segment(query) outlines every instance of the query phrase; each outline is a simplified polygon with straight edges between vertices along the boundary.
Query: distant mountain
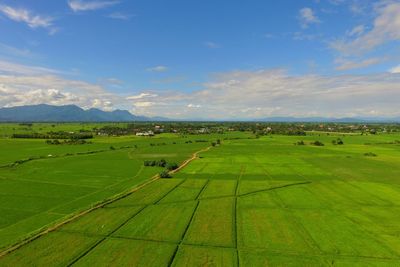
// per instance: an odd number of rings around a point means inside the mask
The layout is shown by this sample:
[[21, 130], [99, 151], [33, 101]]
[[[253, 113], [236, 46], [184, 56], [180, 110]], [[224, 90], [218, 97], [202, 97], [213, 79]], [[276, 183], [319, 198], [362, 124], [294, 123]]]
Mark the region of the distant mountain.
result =
[[159, 117], [155, 118], [140, 116], [136, 116], [125, 110], [116, 110], [109, 112], [94, 108], [87, 110], [85, 110], [75, 105], [56, 106], [44, 104], [38, 105], [21, 106], [6, 108], [0, 108], [0, 122], [110, 122], [147, 121], [168, 120], [165, 118]]

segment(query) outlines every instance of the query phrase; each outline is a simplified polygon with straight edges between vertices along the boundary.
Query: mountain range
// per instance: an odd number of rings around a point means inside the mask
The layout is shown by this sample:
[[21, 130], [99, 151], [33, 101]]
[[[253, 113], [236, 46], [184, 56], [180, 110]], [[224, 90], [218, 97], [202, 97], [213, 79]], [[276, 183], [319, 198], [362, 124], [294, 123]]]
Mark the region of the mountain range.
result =
[[[93, 108], [86, 110], [74, 105], [57, 106], [44, 104], [37, 105], [31, 105], [0, 108], [0, 122], [118, 122], [141, 121], [171, 121], [170, 119], [162, 117], [156, 117], [136, 116], [126, 110], [116, 110], [107, 112], [99, 109]], [[248, 121], [271, 122], [305, 122], [358, 123], [389, 122], [400, 122], [400, 117], [395, 117], [391, 118], [387, 117], [358, 117], [340, 118], [318, 117], [268, 117], [270, 118], [256, 119], [237, 119], [223, 120], [226, 121]], [[184, 121], [216, 121], [214, 120], [196, 118], [198, 119], [186, 120]]]
[[161, 121], [167, 119], [160, 117], [154, 117], [136, 116], [125, 110], [103, 111], [99, 109], [93, 108], [85, 110], [75, 105], [56, 106], [44, 104], [40, 104], [38, 105], [32, 105], [0, 108], [0, 122], [113, 122], [142, 121]]

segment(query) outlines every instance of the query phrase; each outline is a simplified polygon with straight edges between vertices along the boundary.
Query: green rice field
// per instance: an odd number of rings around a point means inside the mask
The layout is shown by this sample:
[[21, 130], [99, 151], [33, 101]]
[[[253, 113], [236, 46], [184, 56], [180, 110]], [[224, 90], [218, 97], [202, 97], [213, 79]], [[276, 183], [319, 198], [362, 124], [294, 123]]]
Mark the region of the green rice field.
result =
[[[136, 191], [80, 216], [41, 236], [3, 254], [0, 258], [0, 266], [400, 266], [400, 144], [391, 141], [400, 139], [400, 134], [352, 135], [311, 133], [306, 136], [267, 135], [256, 138], [249, 133], [232, 132], [218, 135], [206, 135], [201, 137], [211, 141], [220, 138], [223, 142], [201, 153], [186, 166], [174, 174], [172, 178], [156, 179]], [[0, 244], [4, 251], [12, 245], [34, 233], [100, 201], [144, 183], [160, 171], [158, 167], [151, 168], [143, 167], [143, 160], [166, 158], [180, 163], [196, 152], [210, 146], [210, 142], [186, 143], [189, 139], [196, 140], [196, 136], [185, 137], [171, 134], [161, 134], [154, 138], [126, 137], [94, 138], [92, 145], [47, 147], [42, 140], [25, 140], [1, 139], [1, 163], [5, 165], [26, 157], [48, 155], [52, 156], [30, 161], [17, 166], [0, 168]], [[331, 141], [339, 137], [343, 140], [344, 145], [333, 145]], [[317, 140], [324, 142], [324, 147], [309, 144]], [[148, 144], [160, 142], [167, 145], [153, 146]], [[79, 152], [106, 150], [91, 154]], [[121, 149], [109, 150], [110, 144]], [[303, 139], [305, 145], [294, 145]]]

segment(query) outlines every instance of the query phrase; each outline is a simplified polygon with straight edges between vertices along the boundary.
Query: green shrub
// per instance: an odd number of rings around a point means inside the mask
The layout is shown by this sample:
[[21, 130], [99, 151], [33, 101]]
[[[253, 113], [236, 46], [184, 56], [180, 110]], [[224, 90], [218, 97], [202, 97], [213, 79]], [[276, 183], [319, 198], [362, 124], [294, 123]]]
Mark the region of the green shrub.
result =
[[180, 166], [176, 163], [168, 163], [166, 166], [167, 170], [171, 171], [176, 169]]
[[160, 172], [160, 175], [159, 173], [160, 178], [171, 178], [171, 176], [168, 171], [164, 170], [165, 171]]
[[324, 145], [320, 140], [319, 142], [318, 140], [313, 142], [310, 144], [317, 146], [324, 146]]

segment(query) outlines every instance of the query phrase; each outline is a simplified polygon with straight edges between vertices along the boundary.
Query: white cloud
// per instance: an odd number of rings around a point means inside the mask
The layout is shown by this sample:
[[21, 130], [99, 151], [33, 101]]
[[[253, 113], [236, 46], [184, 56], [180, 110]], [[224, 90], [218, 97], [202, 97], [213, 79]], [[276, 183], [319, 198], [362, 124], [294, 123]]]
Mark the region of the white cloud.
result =
[[376, 9], [377, 15], [370, 30], [361, 34], [353, 36], [355, 38], [336, 40], [330, 43], [330, 47], [337, 51], [343, 55], [349, 55], [351, 56], [364, 54], [379, 46], [392, 41], [396, 41], [400, 40], [400, 2], [385, 1]]
[[46, 74], [46, 75], [51, 74], [55, 74], [62, 73], [56, 70], [42, 67], [34, 66], [29, 66], [11, 62], [2, 60], [0, 60], [0, 74], [8, 74], [27, 75], [31, 75]]
[[113, 103], [118, 103], [119, 105], [130, 104], [123, 97], [110, 93], [103, 87], [99, 85], [88, 83], [83, 81], [67, 79], [60, 76], [62, 72], [56, 70], [34, 66], [28, 66], [5, 61], [0, 61], [0, 107], [7, 106], [12, 106], [44, 103], [57, 105], [74, 104], [78, 105], [84, 108], [97, 107], [101, 106], [104, 109], [110, 109]]
[[119, 3], [119, 1], [104, 1], [96, 0], [92, 1], [74, 0], [69, 0], [68, 3], [69, 7], [75, 12], [84, 11], [92, 11], [94, 10], [106, 8], [115, 5]]
[[161, 65], [153, 67], [151, 67], [146, 69], [147, 71], [154, 72], [164, 72], [168, 71], [168, 67]]
[[188, 108], [201, 108], [201, 105], [198, 105], [190, 103], [190, 104], [187, 105]]
[[302, 28], [307, 28], [310, 24], [314, 24], [319, 23], [321, 22], [314, 12], [311, 8], [306, 7], [299, 10], [299, 17], [300, 23]]
[[146, 93], [142, 93], [138, 95], [130, 96], [126, 97], [127, 100], [136, 100], [146, 98], [157, 97], [158, 95], [156, 94]]
[[[332, 76], [302, 75], [294, 76], [281, 69], [250, 71], [237, 71], [216, 74], [212, 79], [202, 85], [202, 89], [190, 92], [172, 91], [143, 91], [131, 96], [121, 95], [107, 91], [103, 86], [82, 81], [64, 78], [48, 69], [31, 66], [19, 66], [14, 72], [9, 71], [0, 75], [0, 107], [43, 103], [60, 105], [75, 104], [84, 108], [94, 107], [109, 110], [119, 108], [132, 110], [136, 115], [161, 116], [179, 119], [201, 118], [210, 119], [250, 119], [274, 116], [329, 116], [336, 117], [359, 116], [400, 116], [398, 101], [400, 97], [400, 75], [388, 73], [361, 75], [344, 75]], [[400, 68], [392, 68], [393, 73], [399, 72]]]
[[127, 14], [119, 12], [114, 12], [110, 14], [107, 17], [114, 19], [125, 20], [130, 20], [133, 16], [134, 15], [128, 14]]
[[400, 65], [396, 66], [390, 69], [389, 72], [393, 74], [398, 73], [400, 73]]
[[23, 49], [12, 46], [2, 43], [0, 43], [0, 53], [8, 55], [10, 55], [25, 58], [30, 58], [35, 56], [35, 55], [31, 50], [27, 49]]
[[52, 27], [53, 25], [54, 18], [47, 16], [45, 16], [34, 14], [30, 10], [22, 8], [15, 8], [10, 6], [4, 5], [0, 5], [0, 12], [2, 13], [10, 19], [15, 21], [18, 22], [22, 22], [26, 24], [31, 28], [44, 28], [49, 29], [51, 34], [54, 33], [54, 28]]
[[148, 101], [142, 101], [138, 102], [135, 102], [134, 105], [136, 107], [150, 107], [156, 104], [156, 103]]
[[355, 61], [344, 59], [336, 59], [334, 63], [339, 64], [336, 68], [336, 70], [344, 71], [345, 70], [356, 69], [363, 68], [381, 63], [387, 60], [387, 58], [383, 57], [382, 58], [374, 57], [375, 58], [370, 58], [362, 60], [355, 60]]
[[352, 36], [356, 36], [360, 35], [364, 32], [365, 28], [365, 26], [363, 25], [357, 25], [359, 26], [355, 26], [352, 30], [347, 32], [346, 34], [351, 37]]
[[218, 44], [214, 42], [208, 41], [203, 43], [205, 44], [204, 45], [209, 48], [214, 49], [222, 47]]
[[[149, 116], [160, 115], [173, 118], [192, 118], [221, 119], [262, 118], [272, 116], [331, 116], [336, 117], [359, 116], [369, 116], [373, 110], [375, 115], [396, 116], [400, 115], [398, 107], [398, 99], [400, 99], [400, 76], [387, 73], [383, 74], [356, 75], [322, 76], [313, 75], [293, 76], [289, 75], [283, 70], [242, 71], [238, 71], [219, 74], [211, 81], [203, 85], [203, 89], [191, 93], [173, 92], [159, 92], [157, 97], [151, 98], [151, 104], [140, 104], [136, 106], [136, 111]], [[194, 106], [201, 106], [201, 110], [196, 108]]]

